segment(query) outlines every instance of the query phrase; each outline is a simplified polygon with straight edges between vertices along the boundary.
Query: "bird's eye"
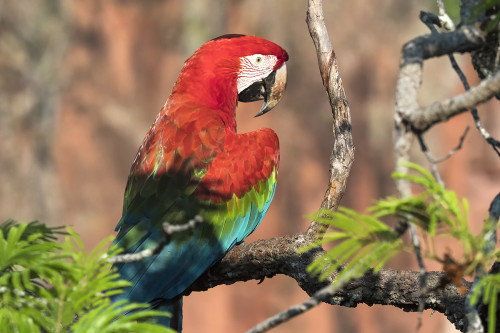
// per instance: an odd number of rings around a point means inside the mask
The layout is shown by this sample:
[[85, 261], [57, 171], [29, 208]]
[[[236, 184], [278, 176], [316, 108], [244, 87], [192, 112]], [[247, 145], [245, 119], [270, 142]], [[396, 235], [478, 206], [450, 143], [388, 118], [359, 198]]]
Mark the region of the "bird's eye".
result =
[[255, 62], [257, 63], [255, 64], [260, 64], [262, 61], [262, 57], [256, 57]]

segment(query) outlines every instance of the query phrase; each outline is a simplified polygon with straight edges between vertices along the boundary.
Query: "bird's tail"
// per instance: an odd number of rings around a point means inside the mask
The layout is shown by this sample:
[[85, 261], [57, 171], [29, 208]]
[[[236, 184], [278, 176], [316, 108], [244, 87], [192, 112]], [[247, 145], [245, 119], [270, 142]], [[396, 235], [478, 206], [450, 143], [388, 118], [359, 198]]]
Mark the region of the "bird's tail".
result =
[[182, 332], [182, 316], [183, 318], [182, 309], [182, 303], [183, 305], [182, 297], [178, 297], [172, 300], [158, 299], [151, 301], [152, 308], [159, 311], [171, 313], [171, 317], [166, 317], [162, 316], [156, 318], [158, 324], [167, 327], [174, 329], [178, 332]]

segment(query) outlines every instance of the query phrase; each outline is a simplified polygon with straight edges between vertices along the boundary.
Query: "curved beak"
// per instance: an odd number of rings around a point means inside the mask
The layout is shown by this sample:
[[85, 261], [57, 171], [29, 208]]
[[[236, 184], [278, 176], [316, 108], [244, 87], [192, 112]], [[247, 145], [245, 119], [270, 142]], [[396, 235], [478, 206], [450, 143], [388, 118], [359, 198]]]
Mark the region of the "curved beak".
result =
[[276, 106], [285, 92], [287, 80], [286, 66], [284, 62], [281, 66], [261, 81], [254, 83], [240, 93], [237, 100], [244, 102], [250, 102], [264, 99], [264, 103], [256, 117], [260, 116], [268, 112]]

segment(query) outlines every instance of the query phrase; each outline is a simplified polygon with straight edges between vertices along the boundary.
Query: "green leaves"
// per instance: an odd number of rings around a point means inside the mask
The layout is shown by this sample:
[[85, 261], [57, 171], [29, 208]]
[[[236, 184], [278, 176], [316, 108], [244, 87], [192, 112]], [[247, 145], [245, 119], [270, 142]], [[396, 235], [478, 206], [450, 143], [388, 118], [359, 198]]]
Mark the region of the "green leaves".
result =
[[470, 20], [471, 21], [475, 20], [484, 16], [488, 16], [490, 20], [484, 30], [488, 33], [494, 30], [498, 30], [498, 25], [500, 22], [500, 0], [483, 0], [476, 5], [472, 10]]
[[496, 323], [496, 318], [498, 298], [498, 293], [500, 290], [500, 274], [493, 274], [485, 276], [478, 281], [476, 287], [472, 291], [470, 299], [471, 306], [477, 304], [482, 296], [482, 302], [488, 305], [488, 333], [495, 333]]
[[[171, 330], [146, 321], [155, 316], [168, 316], [168, 314], [144, 309], [149, 305], [123, 302], [111, 303], [108, 297], [121, 292], [120, 288], [126, 286], [129, 282], [117, 279], [119, 275], [113, 271], [106, 258], [120, 252], [115, 249], [105, 250], [112, 239], [105, 239], [90, 253], [86, 252], [78, 235], [69, 227], [64, 233], [60, 228], [49, 228], [38, 222], [15, 224], [12, 220], [0, 225], [0, 332], [114, 332], [174, 332]], [[66, 235], [62, 243], [55, 242], [57, 235]], [[131, 311], [131, 315], [123, 316], [124, 311]]]
[[[391, 258], [403, 250], [407, 250], [398, 234], [383, 221], [392, 219], [403, 220], [419, 227], [421, 235], [426, 241], [423, 247], [423, 253], [426, 257], [437, 261], [443, 265], [443, 270], [449, 274], [449, 282], [462, 288], [462, 277], [476, 275], [477, 286], [472, 289], [471, 304], [475, 304], [481, 299], [489, 308], [489, 333], [494, 332], [498, 292], [500, 288], [500, 274], [486, 274], [493, 263], [500, 260], [500, 252], [495, 246], [496, 225], [487, 218], [480, 234], [476, 235], [470, 230], [468, 217], [469, 211], [467, 200], [456, 197], [455, 192], [446, 189], [436, 181], [428, 171], [417, 165], [407, 162], [405, 166], [411, 170], [412, 174], [394, 173], [394, 178], [407, 180], [415, 184], [416, 195], [403, 199], [391, 197], [380, 200], [368, 210], [369, 214], [359, 214], [346, 208], [341, 208], [336, 212], [322, 210], [313, 215], [312, 219], [329, 227], [325, 233], [319, 236], [316, 242], [299, 250], [303, 252], [318, 246], [323, 246], [326, 250], [325, 254], [316, 260], [308, 267], [308, 271], [323, 280], [339, 271], [332, 284], [333, 288], [337, 288], [352, 279], [362, 276], [371, 268], [376, 272]], [[463, 248], [459, 258], [454, 258], [451, 253], [438, 253], [433, 243], [437, 237], [453, 238]]]
[[316, 221], [330, 226], [333, 231], [328, 231], [317, 241], [300, 250], [304, 252], [315, 247], [327, 244], [334, 245], [324, 255], [312, 263], [308, 268], [309, 272], [316, 275], [322, 280], [330, 276], [333, 272], [342, 268], [339, 272], [337, 277], [333, 283], [334, 287], [361, 276], [369, 269], [373, 267], [376, 273], [392, 257], [402, 250], [402, 240], [384, 223], [372, 216], [359, 214], [342, 206], [337, 212], [322, 210], [310, 217]]
[[[170, 332], [175, 331], [147, 322], [141, 322], [150, 318], [152, 316], [171, 316], [161, 311], [146, 310], [149, 305], [129, 304], [123, 300], [115, 303], [106, 302], [86, 313], [72, 326], [72, 333], [112, 333], [145, 332], [157, 333]], [[128, 311], [137, 311], [125, 316], [121, 315]]]

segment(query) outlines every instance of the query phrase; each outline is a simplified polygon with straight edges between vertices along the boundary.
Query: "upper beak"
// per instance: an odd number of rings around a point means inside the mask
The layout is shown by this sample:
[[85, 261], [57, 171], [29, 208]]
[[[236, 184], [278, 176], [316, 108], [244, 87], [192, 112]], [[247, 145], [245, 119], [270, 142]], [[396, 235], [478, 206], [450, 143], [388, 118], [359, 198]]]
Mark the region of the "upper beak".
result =
[[282, 66], [275, 70], [262, 81], [256, 82], [241, 92], [238, 97], [239, 101], [246, 102], [255, 101], [264, 99], [264, 103], [258, 114], [254, 115], [257, 117], [267, 113], [277, 105], [284, 93], [286, 87], [287, 79], [286, 66], [284, 62]]

